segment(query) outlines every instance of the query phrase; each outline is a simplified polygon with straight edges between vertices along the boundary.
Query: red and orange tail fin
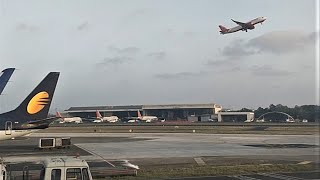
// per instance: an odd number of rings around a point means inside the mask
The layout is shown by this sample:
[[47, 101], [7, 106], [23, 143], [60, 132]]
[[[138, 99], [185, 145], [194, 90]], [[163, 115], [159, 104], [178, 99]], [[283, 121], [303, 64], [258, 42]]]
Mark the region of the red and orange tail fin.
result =
[[229, 29], [221, 25], [219, 25], [220, 31], [222, 33], [224, 33], [228, 31]]
[[61, 118], [62, 118], [62, 114], [61, 116], [60, 112], [57, 111], [56, 113], [56, 117]]
[[138, 117], [141, 117], [142, 116], [139, 110], [138, 111]]
[[96, 117], [98, 118], [102, 118], [102, 116], [98, 110], [96, 112]]

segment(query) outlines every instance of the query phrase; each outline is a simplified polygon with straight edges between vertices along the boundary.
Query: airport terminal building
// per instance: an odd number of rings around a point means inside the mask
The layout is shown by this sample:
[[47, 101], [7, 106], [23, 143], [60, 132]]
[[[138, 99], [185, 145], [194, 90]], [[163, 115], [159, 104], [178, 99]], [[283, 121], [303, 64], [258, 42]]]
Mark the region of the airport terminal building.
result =
[[145, 116], [156, 116], [159, 118], [163, 118], [167, 120], [178, 120], [201, 121], [207, 121], [210, 119], [218, 119], [218, 113], [223, 108], [219, 105], [210, 103], [208, 104], [175, 104], [153, 105], [136, 105], [114, 106], [101, 106], [79, 107], [71, 107], [64, 112], [71, 116], [75, 116], [85, 118], [92, 118], [96, 117], [96, 111], [98, 111], [104, 116], [110, 116], [112, 115], [117, 116], [120, 118], [137, 117], [138, 111]]

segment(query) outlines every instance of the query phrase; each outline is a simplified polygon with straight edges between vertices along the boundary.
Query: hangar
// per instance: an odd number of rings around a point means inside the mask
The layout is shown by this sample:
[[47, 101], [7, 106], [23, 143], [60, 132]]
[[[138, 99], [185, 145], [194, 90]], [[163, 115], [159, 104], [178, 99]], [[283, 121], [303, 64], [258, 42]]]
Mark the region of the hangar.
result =
[[135, 105], [113, 106], [100, 106], [78, 107], [71, 107], [64, 112], [71, 116], [75, 116], [85, 118], [95, 118], [97, 109], [103, 116], [109, 116], [114, 115], [120, 117], [118, 118], [137, 117], [138, 110], [144, 115], [151, 115], [168, 120], [183, 120], [202, 121], [206, 121], [210, 119], [218, 119], [217, 113], [223, 108], [219, 105], [210, 103], [208, 104], [174, 104], [152, 105]]

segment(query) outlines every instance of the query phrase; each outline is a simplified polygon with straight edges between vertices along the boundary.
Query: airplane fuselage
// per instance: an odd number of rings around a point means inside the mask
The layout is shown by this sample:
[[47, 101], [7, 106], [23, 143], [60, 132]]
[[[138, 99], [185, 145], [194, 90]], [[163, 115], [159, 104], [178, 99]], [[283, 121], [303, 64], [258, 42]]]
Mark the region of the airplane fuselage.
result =
[[102, 117], [101, 120], [104, 121], [111, 122], [115, 122], [119, 121], [119, 118], [116, 116], [109, 116], [107, 117]]
[[158, 119], [156, 116], [143, 116], [139, 118], [140, 120], [145, 121], [154, 121]]
[[[26, 135], [38, 130], [47, 128], [49, 125], [49, 123], [42, 122], [34, 123], [28, 123], [28, 121], [21, 122], [13, 120], [7, 119], [0, 119], [0, 140], [12, 139], [13, 138]], [[32, 122], [33, 121], [29, 121], [30, 122]]]
[[36, 131], [38, 131], [37, 129], [31, 130], [32, 129], [22, 130], [2, 130], [1, 128], [0, 133], [0, 141], [2, 140], [6, 140], [11, 139], [22, 136], [30, 134]]

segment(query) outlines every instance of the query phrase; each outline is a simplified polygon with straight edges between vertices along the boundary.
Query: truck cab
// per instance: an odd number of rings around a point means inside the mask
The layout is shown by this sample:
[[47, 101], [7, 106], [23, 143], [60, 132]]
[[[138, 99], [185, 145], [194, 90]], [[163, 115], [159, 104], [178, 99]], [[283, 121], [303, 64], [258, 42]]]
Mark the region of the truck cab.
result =
[[42, 161], [43, 166], [41, 170], [40, 176], [40, 180], [92, 180], [92, 176], [88, 165], [86, 161], [77, 158], [67, 157], [57, 157], [55, 158], [51, 157], [53, 158], [48, 158]]

